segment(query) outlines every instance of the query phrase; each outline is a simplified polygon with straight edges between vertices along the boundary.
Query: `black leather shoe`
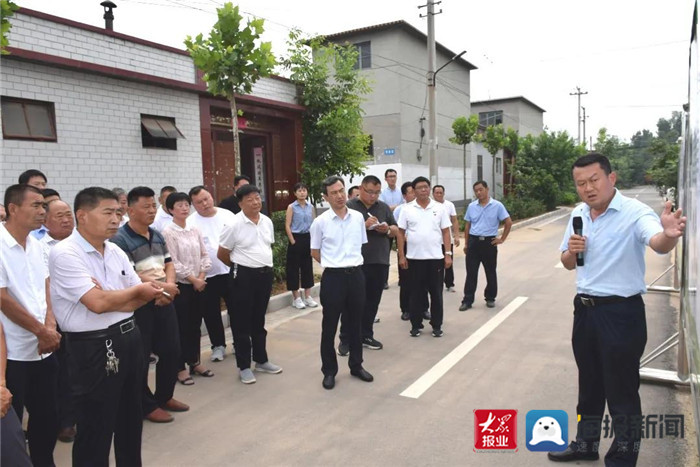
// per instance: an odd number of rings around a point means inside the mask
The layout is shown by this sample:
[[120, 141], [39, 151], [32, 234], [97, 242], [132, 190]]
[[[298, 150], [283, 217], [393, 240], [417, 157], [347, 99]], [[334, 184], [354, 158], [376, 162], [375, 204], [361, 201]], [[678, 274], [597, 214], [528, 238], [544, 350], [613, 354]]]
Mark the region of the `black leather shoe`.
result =
[[351, 375], [357, 377], [363, 381], [368, 382], [372, 382], [374, 378], [373, 377], [369, 372], [364, 369], [365, 368], [360, 367], [359, 369], [355, 370], [351, 370]]
[[322, 384], [325, 389], [330, 390], [334, 388], [335, 384], [335, 376], [331, 375], [325, 375], [323, 379]]
[[557, 452], [548, 452], [548, 459], [557, 462], [568, 462], [582, 460], [589, 460], [593, 461], [599, 459], [599, 455], [597, 451], [582, 450], [574, 440], [565, 451]]
[[423, 312], [423, 319], [426, 320], [430, 320], [431, 318], [431, 313], [427, 310]]

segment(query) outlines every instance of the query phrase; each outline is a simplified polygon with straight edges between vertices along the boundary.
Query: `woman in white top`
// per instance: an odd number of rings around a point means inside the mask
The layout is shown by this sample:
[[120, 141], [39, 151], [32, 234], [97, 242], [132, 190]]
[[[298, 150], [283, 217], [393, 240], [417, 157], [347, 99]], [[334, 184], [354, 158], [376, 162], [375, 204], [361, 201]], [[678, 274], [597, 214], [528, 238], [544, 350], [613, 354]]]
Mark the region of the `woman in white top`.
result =
[[[173, 216], [173, 222], [162, 231], [175, 269], [180, 292], [175, 298], [174, 304], [178, 317], [182, 358], [178, 375], [178, 381], [185, 386], [194, 384], [191, 374], [207, 377], [214, 376], [213, 372], [202, 365], [200, 359], [200, 346], [202, 314], [204, 303], [204, 290], [206, 286], [206, 273], [211, 267], [211, 260], [207, 252], [201, 232], [195, 227], [185, 225], [190, 212], [190, 198], [186, 193], [178, 192], [169, 195], [165, 203], [168, 210]], [[189, 374], [186, 369], [185, 364], [189, 365]]]

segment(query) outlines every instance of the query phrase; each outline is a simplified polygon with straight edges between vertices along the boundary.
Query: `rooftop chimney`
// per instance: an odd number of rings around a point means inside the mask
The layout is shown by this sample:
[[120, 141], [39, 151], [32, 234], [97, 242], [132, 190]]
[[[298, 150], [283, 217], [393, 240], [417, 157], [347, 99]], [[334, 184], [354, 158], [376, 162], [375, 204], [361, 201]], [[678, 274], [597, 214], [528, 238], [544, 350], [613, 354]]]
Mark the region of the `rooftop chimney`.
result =
[[109, 0], [104, 0], [101, 4], [104, 8], [105, 13], [103, 17], [105, 21], [105, 28], [108, 30], [113, 30], [113, 23], [114, 17], [112, 9], [117, 7], [117, 5]]

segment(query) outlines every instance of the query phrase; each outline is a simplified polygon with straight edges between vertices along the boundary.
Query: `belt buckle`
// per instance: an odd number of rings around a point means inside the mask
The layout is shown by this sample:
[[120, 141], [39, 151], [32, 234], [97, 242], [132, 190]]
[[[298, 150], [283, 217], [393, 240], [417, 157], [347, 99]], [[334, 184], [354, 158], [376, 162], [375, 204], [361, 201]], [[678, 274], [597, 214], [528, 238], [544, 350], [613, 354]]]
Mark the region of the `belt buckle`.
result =
[[480, 236], [477, 238], [481, 241], [484, 241], [485, 239], [485, 237], [484, 236]]
[[121, 334], [124, 334], [129, 332], [133, 330], [135, 326], [134, 320], [133, 319], [121, 324], [120, 325], [120, 330]]
[[595, 306], [595, 303], [593, 299], [588, 297], [579, 297], [581, 301], [584, 306], [592, 307]]

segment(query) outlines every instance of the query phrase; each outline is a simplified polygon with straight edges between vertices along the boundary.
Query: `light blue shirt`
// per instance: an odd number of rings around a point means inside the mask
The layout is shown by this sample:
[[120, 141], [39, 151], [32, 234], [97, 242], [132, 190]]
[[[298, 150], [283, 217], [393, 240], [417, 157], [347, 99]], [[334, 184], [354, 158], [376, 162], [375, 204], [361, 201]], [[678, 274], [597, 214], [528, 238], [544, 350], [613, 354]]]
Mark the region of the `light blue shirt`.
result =
[[489, 197], [489, 201], [485, 206], [481, 206], [478, 199], [470, 203], [465, 214], [464, 220], [470, 223], [470, 227], [469, 234], [476, 236], [497, 236], [500, 222], [504, 220], [510, 216], [505, 207], [501, 202]]
[[[577, 267], [577, 293], [598, 296], [609, 296], [613, 295], [629, 297], [646, 291], [645, 277], [645, 249], [652, 237], [663, 230], [659, 218], [650, 207], [635, 199], [625, 197], [618, 190], [605, 212], [592, 221], [589, 206], [583, 203], [576, 207], [570, 217], [582, 216], [583, 224], [583, 234], [586, 238], [586, 250], [584, 254], [584, 266]], [[570, 221], [560, 247], [561, 252], [568, 250], [568, 241], [573, 232], [572, 220]]]
[[308, 202], [302, 207], [296, 199], [291, 205], [292, 205], [293, 214], [290, 226], [292, 233], [308, 233], [313, 220], [313, 208]]
[[388, 186], [382, 190], [379, 199], [388, 205], [393, 206], [401, 204], [404, 202], [400, 187], [398, 187], [393, 190]]
[[43, 225], [41, 227], [37, 229], [30, 232], [30, 233], [35, 239], [40, 240], [48, 233], [48, 229]]

